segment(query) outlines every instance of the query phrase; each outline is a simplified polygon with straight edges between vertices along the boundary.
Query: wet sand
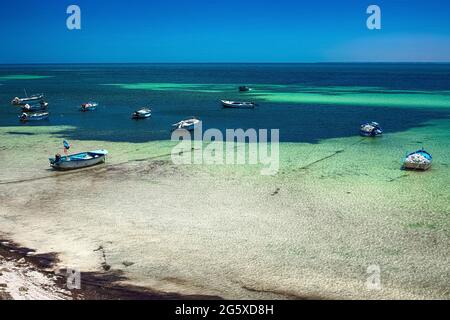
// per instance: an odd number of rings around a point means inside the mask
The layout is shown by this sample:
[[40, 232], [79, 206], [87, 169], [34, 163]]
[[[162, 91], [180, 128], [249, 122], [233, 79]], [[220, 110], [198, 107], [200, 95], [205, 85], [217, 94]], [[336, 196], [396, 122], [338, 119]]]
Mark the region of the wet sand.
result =
[[83, 284], [78, 288], [68, 287], [68, 281], [67, 270], [55, 268], [59, 261], [56, 255], [44, 255], [36, 254], [33, 250], [21, 247], [3, 239], [0, 243], [0, 300], [95, 300], [114, 299], [165, 300], [217, 299], [221, 297], [194, 295], [180, 295], [176, 293], [155, 292], [147, 288], [132, 286], [121, 285], [120, 281], [125, 279], [122, 273], [113, 271], [105, 273], [83, 273]]
[[[225, 298], [286, 299], [309, 297], [355, 299], [449, 299], [450, 198], [447, 191], [449, 156], [449, 121], [437, 121], [428, 128], [419, 128], [373, 140], [356, 137], [328, 140], [318, 144], [286, 143], [281, 144], [281, 168], [276, 176], [260, 176], [258, 166], [175, 166], [168, 156], [173, 143], [162, 141], [135, 144], [88, 141], [71, 141], [79, 150], [102, 147], [111, 151], [107, 164], [79, 172], [62, 174], [48, 170], [47, 157], [54, 153], [54, 146], [61, 145], [61, 137], [55, 136], [50, 128], [2, 128], [0, 159], [8, 168], [0, 173], [0, 231], [5, 238], [43, 254], [54, 253], [58, 259], [54, 267], [79, 269], [84, 274], [121, 274], [116, 284], [146, 288], [155, 292], [175, 292], [180, 295], [201, 295]], [[398, 147], [415, 148], [410, 139], [413, 133], [439, 154], [431, 171], [422, 173], [400, 171], [400, 160], [404, 151]], [[382, 291], [367, 290], [367, 267], [374, 264], [381, 267]], [[34, 130], [33, 135], [26, 138], [11, 132]]]

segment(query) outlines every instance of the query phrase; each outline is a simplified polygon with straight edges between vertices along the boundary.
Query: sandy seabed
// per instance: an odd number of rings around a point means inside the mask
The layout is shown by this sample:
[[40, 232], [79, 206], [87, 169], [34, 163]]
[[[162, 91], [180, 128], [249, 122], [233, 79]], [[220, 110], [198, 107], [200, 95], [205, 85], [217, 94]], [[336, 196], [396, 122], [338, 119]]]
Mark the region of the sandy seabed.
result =
[[[370, 299], [448, 299], [450, 295], [450, 196], [448, 192], [450, 154], [449, 121], [435, 121], [429, 127], [385, 136], [376, 140], [357, 137], [331, 139], [317, 144], [283, 143], [280, 147], [280, 169], [277, 175], [263, 177], [258, 166], [173, 165], [169, 156], [173, 143], [166, 141], [133, 144], [91, 141], [71, 141], [77, 150], [105, 148], [111, 152], [106, 164], [78, 172], [58, 173], [49, 170], [47, 158], [61, 145], [61, 138], [51, 132], [59, 128], [1, 128], [0, 136], [0, 231], [2, 237], [43, 254], [55, 253], [59, 261], [45, 269], [68, 268], [80, 270], [83, 284], [83, 273], [120, 273], [119, 284], [149, 288], [161, 292], [174, 292], [184, 295], [202, 295], [226, 298], [285, 299], [317, 298]], [[411, 134], [425, 142], [435, 156], [435, 163], [431, 171], [421, 173], [400, 171], [401, 159], [406, 149], [412, 152], [418, 143], [410, 140]], [[381, 290], [369, 290], [366, 285], [368, 277], [367, 268], [372, 265], [380, 266]], [[16, 298], [20, 296], [17, 275], [0, 277]], [[18, 261], [2, 260], [1, 267], [11, 270]], [[49, 298], [68, 298], [62, 293], [58, 292]], [[30, 298], [42, 298], [39, 292]]]

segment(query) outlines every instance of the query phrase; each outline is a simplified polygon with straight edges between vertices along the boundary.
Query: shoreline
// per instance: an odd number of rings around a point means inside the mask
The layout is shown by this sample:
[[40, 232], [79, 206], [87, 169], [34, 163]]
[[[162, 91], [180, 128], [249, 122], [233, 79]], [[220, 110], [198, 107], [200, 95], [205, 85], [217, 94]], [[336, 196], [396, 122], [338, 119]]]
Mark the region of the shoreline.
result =
[[119, 282], [126, 279], [120, 271], [110, 270], [106, 272], [82, 272], [81, 289], [67, 289], [66, 278], [64, 274], [65, 269], [58, 269], [57, 265], [59, 261], [57, 253], [35, 254], [35, 250], [21, 246], [1, 236], [0, 241], [0, 300], [27, 300], [31, 299], [46, 300], [161, 300], [222, 300], [220, 296], [197, 295], [184, 295], [173, 292], [161, 292], [142, 287], [120, 284]]

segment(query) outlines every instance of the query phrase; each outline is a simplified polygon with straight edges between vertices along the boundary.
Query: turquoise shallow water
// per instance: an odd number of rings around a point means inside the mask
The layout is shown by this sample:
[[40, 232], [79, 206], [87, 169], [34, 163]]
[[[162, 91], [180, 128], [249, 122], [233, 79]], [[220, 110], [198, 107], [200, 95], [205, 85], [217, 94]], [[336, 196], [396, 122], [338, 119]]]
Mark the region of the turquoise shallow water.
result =
[[[75, 142], [76, 148], [107, 147], [114, 150], [110, 158], [118, 161], [170, 153], [170, 125], [185, 117], [194, 115], [203, 120], [203, 128], [279, 129], [282, 145], [280, 155], [280, 170], [296, 170], [336, 152], [345, 151], [315, 165], [312, 172], [320, 177], [339, 177], [340, 169], [352, 176], [349, 166], [363, 166], [354, 174], [369, 176], [381, 181], [395, 180], [403, 175], [399, 168], [402, 156], [423, 146], [434, 155], [435, 163], [431, 174], [437, 182], [427, 187], [438, 190], [449, 176], [450, 88], [450, 64], [193, 64], [170, 64], [150, 65], [131, 64], [127, 65], [52, 65], [0, 66], [0, 121], [2, 156], [14, 170], [1, 174], [5, 178], [44, 167], [47, 157], [59, 149], [62, 138]], [[44, 92], [50, 104], [50, 120], [35, 123], [20, 124], [17, 118], [18, 110], [9, 103], [13, 96], [22, 96], [23, 88], [30, 93]], [[380, 139], [361, 139], [357, 131], [360, 123], [369, 120], [379, 121], [385, 130], [385, 135]], [[223, 110], [218, 101], [223, 98], [256, 101], [260, 105], [254, 110]], [[149, 104], [153, 110], [152, 118], [142, 121], [132, 121], [129, 116], [134, 109]], [[95, 112], [82, 113], [78, 110], [80, 103], [90, 99], [100, 102]], [[250, 168], [212, 166], [213, 170], [227, 175], [240, 170], [246, 173]], [[29, 152], [34, 154], [32, 158], [19, 161], [9, 156]], [[254, 90], [249, 93], [237, 93], [237, 85], [249, 84]], [[38, 166], [28, 165], [23, 170], [21, 162], [31, 162], [35, 156], [44, 160]]]
[[[3, 172], [2, 178], [20, 177], [24, 171], [33, 175], [46, 166], [46, 158], [59, 149], [61, 139], [70, 139], [77, 149], [107, 147], [113, 151], [110, 158], [117, 162], [168, 154], [174, 143], [170, 142], [170, 125], [185, 117], [194, 115], [203, 120], [203, 129], [217, 128], [223, 131], [229, 128], [279, 129], [282, 145], [280, 151], [280, 171], [290, 174], [306, 166], [313, 176], [338, 178], [367, 176], [380, 182], [394, 181], [405, 174], [399, 170], [402, 158], [406, 153], [424, 147], [433, 154], [435, 159], [432, 173], [418, 178], [432, 176], [435, 182], [429, 181], [428, 190], [439, 190], [450, 177], [449, 169], [450, 103], [450, 64], [193, 64], [170, 64], [150, 65], [131, 64], [127, 65], [54, 65], [0, 66], [0, 122], [2, 157], [14, 170]], [[24, 88], [30, 93], [44, 92], [50, 104], [50, 120], [22, 125], [18, 122], [16, 108], [8, 104], [12, 97], [21, 95]], [[357, 132], [360, 123], [369, 120], [379, 121], [385, 130], [385, 135], [380, 139], [362, 139]], [[219, 98], [256, 101], [260, 105], [254, 110], [229, 110], [220, 108]], [[240, 173], [260, 172], [253, 166], [205, 166], [225, 176]], [[130, 116], [133, 109], [149, 104], [153, 108], [152, 118], [142, 121], [131, 121]], [[100, 102], [95, 112], [81, 113], [78, 109], [80, 103], [90, 99]], [[238, 93], [237, 85], [249, 84], [254, 90], [249, 93]], [[34, 157], [17, 161], [16, 154], [32, 152]], [[22, 163], [32, 162], [34, 158], [42, 159], [40, 165], [26, 165], [24, 170]], [[309, 164], [321, 160], [310, 168]]]
[[[20, 243], [47, 252], [61, 252], [64, 263], [88, 270], [100, 268], [101, 260], [93, 250], [104, 245], [111, 268], [123, 270], [132, 283], [168, 290], [214, 293], [226, 297], [280, 297], [277, 293], [286, 291], [291, 294], [357, 298], [448, 298], [450, 227], [450, 148], [449, 65], [139, 65], [13, 66], [0, 68], [0, 115], [0, 162], [5, 170], [0, 170], [1, 229]], [[194, 114], [203, 119], [205, 128], [280, 128], [280, 170], [273, 176], [260, 176], [260, 166], [242, 165], [172, 165], [168, 155], [173, 147], [168, 126], [180, 118]], [[63, 137], [72, 141], [74, 152], [103, 147], [110, 151], [106, 166], [74, 175], [60, 176], [49, 170], [47, 157], [60, 150]], [[17, 111], [8, 102], [25, 88], [30, 92], [46, 92], [50, 105], [50, 121], [32, 125], [18, 124]], [[433, 168], [426, 172], [407, 172], [400, 169], [402, 156], [423, 146], [434, 155]], [[381, 265], [384, 288], [380, 293], [365, 290], [366, 267], [372, 264]], [[378, 120], [386, 130], [383, 137], [375, 139], [360, 138], [357, 131], [360, 121]], [[254, 110], [223, 110], [217, 102], [221, 98], [256, 100], [260, 106]], [[137, 122], [128, 118], [133, 109], [149, 102], [155, 110], [151, 119]], [[80, 113], [76, 108], [85, 99], [97, 99], [101, 106], [94, 113]], [[256, 89], [248, 95], [236, 92], [237, 84], [248, 84]], [[135, 261], [134, 267], [124, 268], [122, 261]], [[13, 182], [30, 178], [43, 178], [24, 182]]]

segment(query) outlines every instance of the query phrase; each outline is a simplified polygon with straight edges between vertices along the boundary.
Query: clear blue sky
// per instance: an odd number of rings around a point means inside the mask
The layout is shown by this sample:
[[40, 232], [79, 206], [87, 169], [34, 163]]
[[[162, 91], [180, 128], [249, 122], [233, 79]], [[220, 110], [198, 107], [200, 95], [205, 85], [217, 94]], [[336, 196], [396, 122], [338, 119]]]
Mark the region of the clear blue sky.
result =
[[[192, 0], [188, 1], [122, 0], [17, 0], [0, 2], [0, 63], [124, 62], [319, 62], [342, 61], [352, 62], [373, 61], [450, 61], [450, 0], [391, 0], [387, 1], [369, 0], [273, 0], [269, 2], [252, 0]], [[382, 30], [372, 32], [366, 28], [366, 7], [371, 4], [378, 4], [382, 10]], [[66, 9], [71, 4], [78, 4], [81, 9], [82, 29], [71, 31], [66, 28]]]

